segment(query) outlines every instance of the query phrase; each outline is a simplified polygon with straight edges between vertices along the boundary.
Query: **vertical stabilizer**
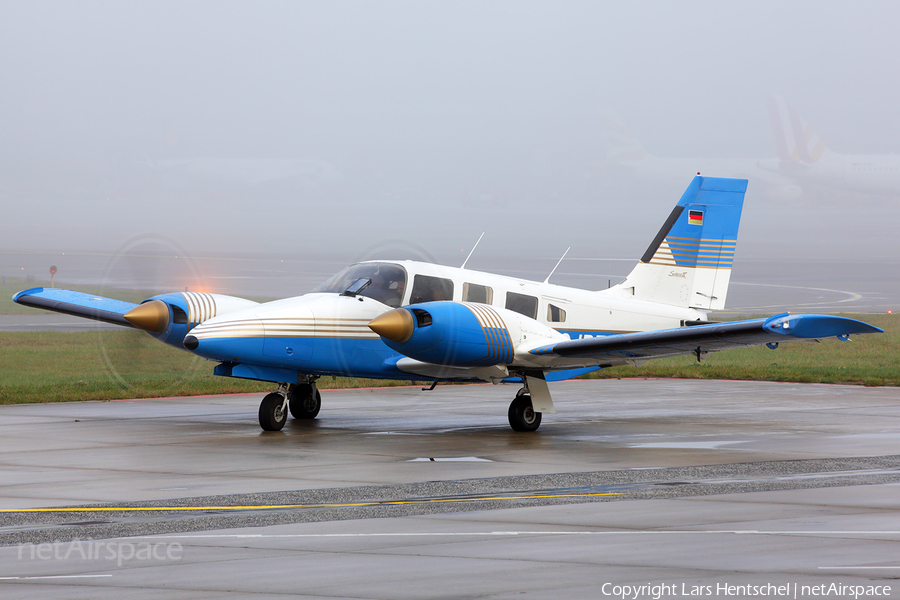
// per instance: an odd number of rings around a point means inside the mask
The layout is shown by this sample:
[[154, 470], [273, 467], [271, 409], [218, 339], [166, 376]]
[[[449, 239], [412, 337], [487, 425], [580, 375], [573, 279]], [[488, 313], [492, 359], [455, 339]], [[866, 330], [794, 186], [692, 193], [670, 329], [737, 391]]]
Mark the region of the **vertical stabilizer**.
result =
[[824, 143], [813, 130], [782, 97], [768, 97], [767, 102], [780, 161], [787, 162], [813, 164], [819, 161], [828, 151]]
[[696, 176], [637, 265], [625, 281], [612, 288], [613, 293], [631, 296], [637, 299], [677, 306], [711, 310], [724, 308], [737, 239], [738, 230], [747, 180], [703, 177]]

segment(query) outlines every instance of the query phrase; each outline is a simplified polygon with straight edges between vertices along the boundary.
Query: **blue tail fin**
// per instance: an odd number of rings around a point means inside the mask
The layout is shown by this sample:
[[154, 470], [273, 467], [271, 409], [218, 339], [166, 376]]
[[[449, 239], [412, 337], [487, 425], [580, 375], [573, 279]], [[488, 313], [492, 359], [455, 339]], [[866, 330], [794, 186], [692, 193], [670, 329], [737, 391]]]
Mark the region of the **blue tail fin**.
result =
[[617, 292], [633, 296], [638, 299], [677, 306], [704, 309], [723, 309], [735, 250], [744, 196], [747, 188], [747, 180], [703, 177], [696, 175], [635, 268], [625, 281], [614, 288]]

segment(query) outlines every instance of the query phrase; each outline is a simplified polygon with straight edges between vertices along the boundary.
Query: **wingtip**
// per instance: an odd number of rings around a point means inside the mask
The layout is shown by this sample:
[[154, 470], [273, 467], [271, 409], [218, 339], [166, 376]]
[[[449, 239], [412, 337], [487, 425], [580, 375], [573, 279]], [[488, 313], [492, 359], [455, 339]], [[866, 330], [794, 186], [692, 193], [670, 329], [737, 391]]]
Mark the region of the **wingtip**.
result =
[[40, 293], [44, 291], [44, 287], [37, 287], [21, 291], [12, 296], [13, 302], [18, 303], [20, 298], [29, 295]]
[[763, 328], [771, 332], [801, 338], [813, 338], [844, 337], [854, 334], [883, 333], [882, 329], [861, 321], [853, 319], [828, 315], [808, 314], [800, 314], [796, 315], [778, 315], [770, 318], [763, 323]]

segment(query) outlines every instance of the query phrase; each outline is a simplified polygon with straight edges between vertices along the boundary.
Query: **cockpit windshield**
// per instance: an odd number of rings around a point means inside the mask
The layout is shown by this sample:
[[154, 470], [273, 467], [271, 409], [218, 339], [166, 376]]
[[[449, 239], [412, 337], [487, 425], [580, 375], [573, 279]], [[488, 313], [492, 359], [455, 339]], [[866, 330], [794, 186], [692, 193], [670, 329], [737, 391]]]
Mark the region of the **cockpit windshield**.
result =
[[394, 308], [401, 306], [406, 284], [407, 276], [405, 270], [398, 265], [387, 263], [362, 263], [349, 266], [312, 290], [317, 293], [343, 293], [354, 283], [363, 278], [371, 279], [371, 283], [358, 294], [373, 299]]

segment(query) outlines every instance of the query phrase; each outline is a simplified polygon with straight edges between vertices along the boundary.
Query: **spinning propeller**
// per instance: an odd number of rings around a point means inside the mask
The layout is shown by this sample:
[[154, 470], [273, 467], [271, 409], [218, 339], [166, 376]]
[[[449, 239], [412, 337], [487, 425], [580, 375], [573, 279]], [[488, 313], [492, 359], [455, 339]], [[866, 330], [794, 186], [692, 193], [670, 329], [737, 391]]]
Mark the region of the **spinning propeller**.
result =
[[[110, 376], [137, 397], [153, 395], [170, 395], [196, 375], [201, 360], [182, 351], [162, 346], [144, 332], [160, 335], [170, 324], [170, 307], [164, 300], [151, 300], [140, 304], [125, 315], [125, 319], [141, 331], [98, 329], [102, 360]], [[130, 296], [129, 300], [136, 302], [163, 292], [175, 290], [195, 290], [202, 287], [201, 279], [193, 261], [179, 245], [172, 240], [158, 235], [145, 235], [134, 238], [122, 246], [108, 261], [101, 283], [104, 294], [117, 297]]]

